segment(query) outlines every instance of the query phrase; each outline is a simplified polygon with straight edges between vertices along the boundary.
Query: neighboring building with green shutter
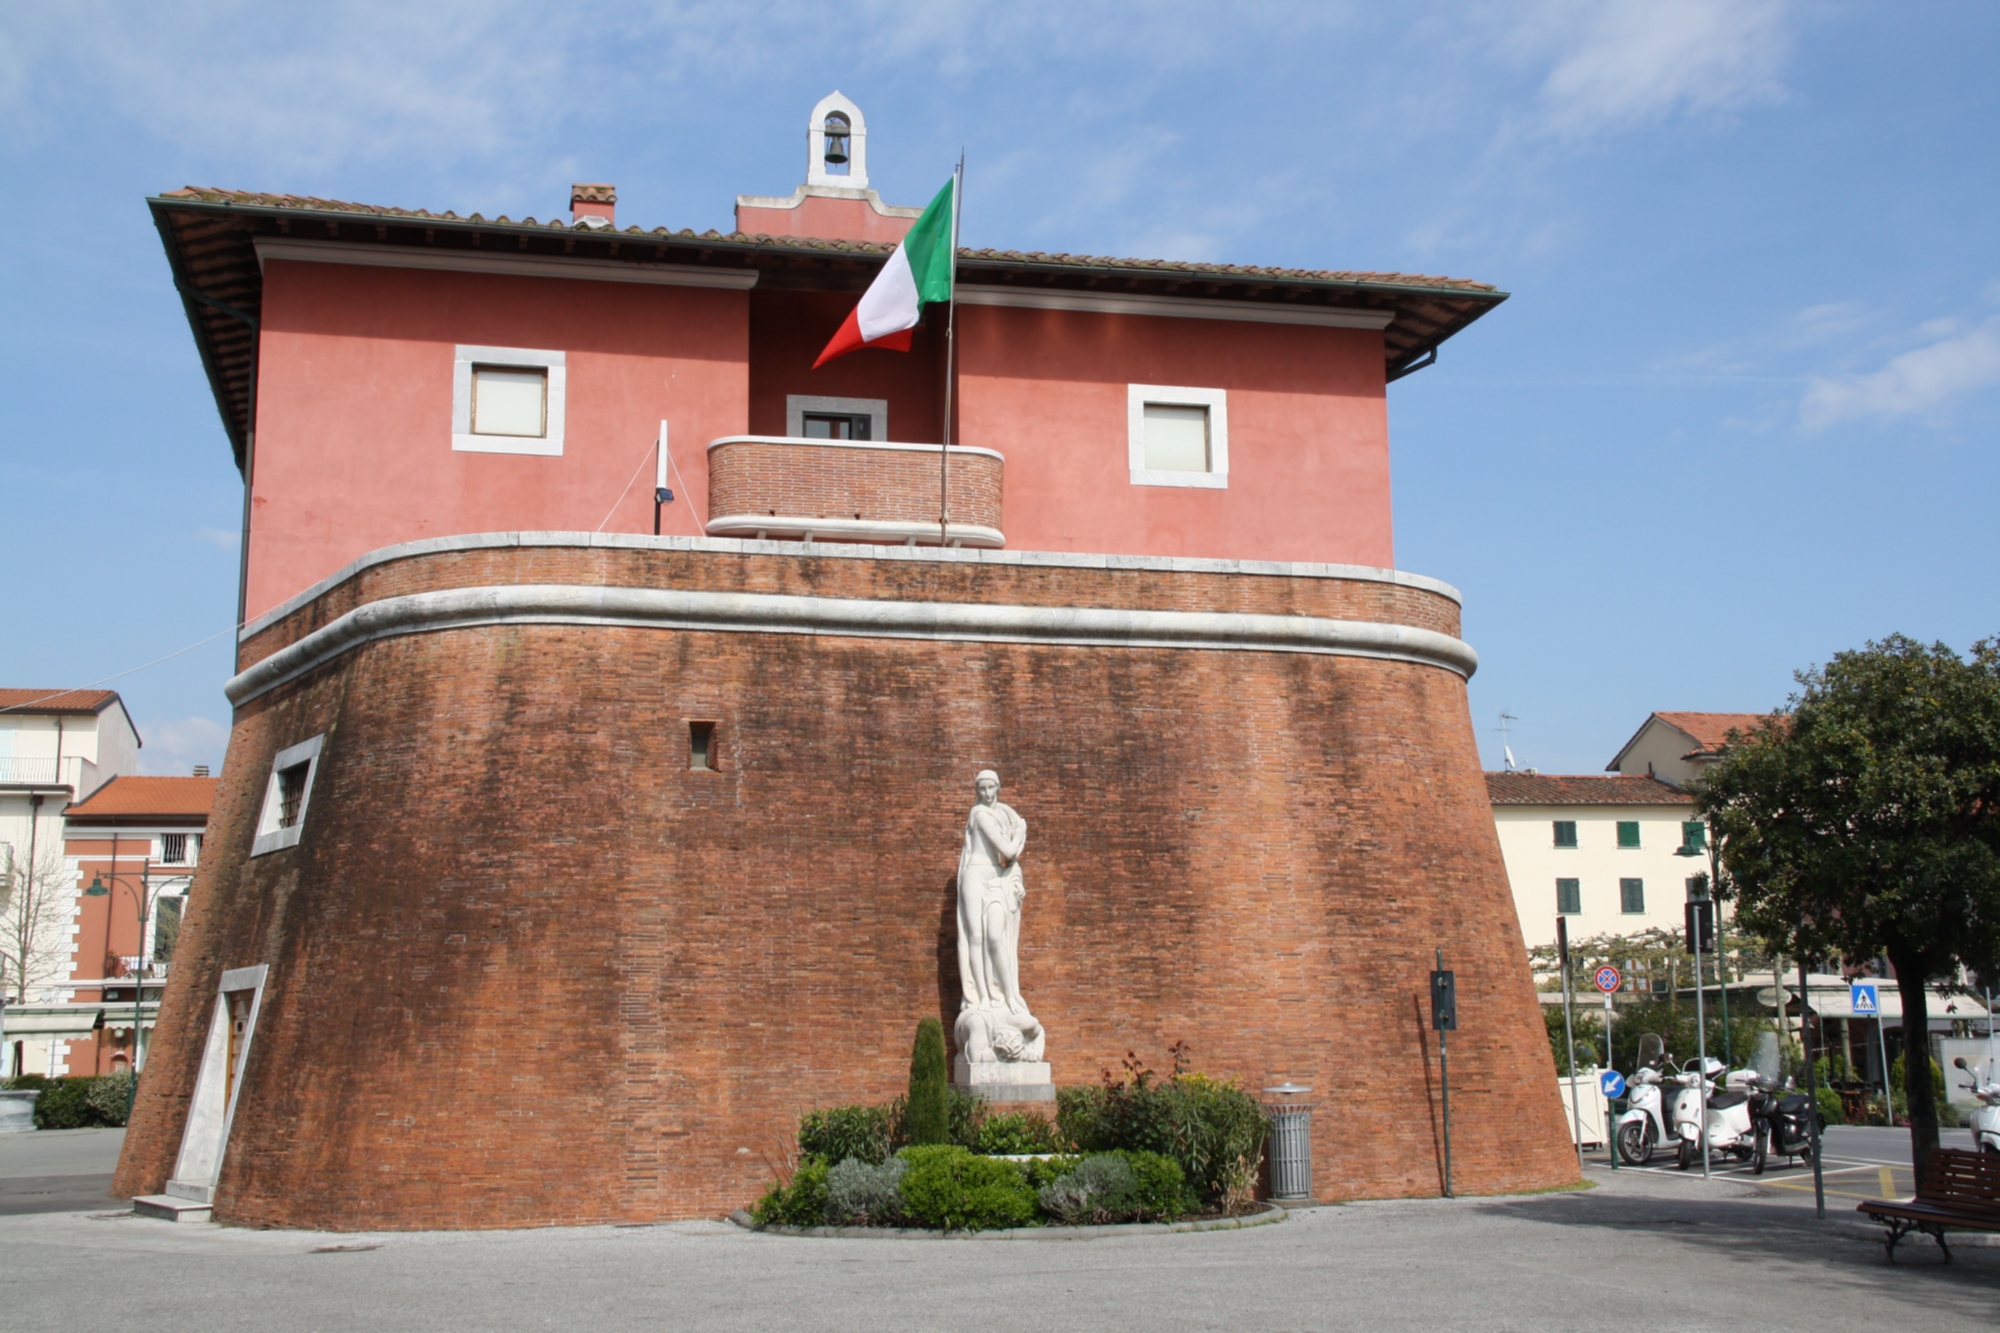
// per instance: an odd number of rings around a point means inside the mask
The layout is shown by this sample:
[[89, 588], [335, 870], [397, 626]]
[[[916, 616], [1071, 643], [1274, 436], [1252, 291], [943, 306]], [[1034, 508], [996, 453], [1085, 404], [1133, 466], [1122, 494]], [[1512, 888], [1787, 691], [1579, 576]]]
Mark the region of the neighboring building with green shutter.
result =
[[1613, 775], [1545, 775], [1531, 770], [1486, 773], [1487, 788], [1524, 938], [1529, 947], [1554, 943], [1558, 914], [1568, 916], [1570, 939], [1682, 926], [1688, 878], [1708, 871], [1708, 857], [1678, 854], [1684, 843], [1683, 822], [1694, 817], [1692, 798], [1678, 788], [1652, 777]]

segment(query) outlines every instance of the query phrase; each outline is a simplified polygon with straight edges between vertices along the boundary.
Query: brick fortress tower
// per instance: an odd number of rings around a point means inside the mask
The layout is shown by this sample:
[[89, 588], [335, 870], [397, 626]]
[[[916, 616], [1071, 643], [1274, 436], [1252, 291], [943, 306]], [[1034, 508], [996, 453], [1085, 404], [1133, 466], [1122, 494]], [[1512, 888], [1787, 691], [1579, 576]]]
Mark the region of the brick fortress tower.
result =
[[1323, 1198], [1433, 1195], [1441, 1188], [1436, 1054], [1426, 975], [1441, 946], [1461, 988], [1452, 1047], [1455, 1185], [1463, 1193], [1549, 1188], [1577, 1178], [1472, 735], [1456, 592], [1393, 567], [1385, 390], [1504, 297], [1452, 279], [961, 250], [950, 454], [945, 459], [943, 320], [928, 319], [908, 353], [868, 351], [808, 369], [917, 211], [886, 206], [867, 182], [865, 120], [837, 93], [812, 114], [808, 182], [787, 198], [739, 200], [735, 233], [619, 229], [610, 186], [577, 186], [571, 220], [538, 223], [189, 188], [151, 201], [246, 484], [243, 607], [232, 739], [185, 930], [117, 1182], [121, 1193], [173, 1192], [244, 1224], [353, 1228], [619, 1223], [720, 1213], [756, 1195], [802, 1110], [900, 1092], [915, 1020], [959, 1012], [953, 881], [975, 772], [994, 768], [1030, 829], [1020, 959], [1058, 1084], [1184, 1040], [1210, 1074], [1313, 1086], [1315, 1180]]

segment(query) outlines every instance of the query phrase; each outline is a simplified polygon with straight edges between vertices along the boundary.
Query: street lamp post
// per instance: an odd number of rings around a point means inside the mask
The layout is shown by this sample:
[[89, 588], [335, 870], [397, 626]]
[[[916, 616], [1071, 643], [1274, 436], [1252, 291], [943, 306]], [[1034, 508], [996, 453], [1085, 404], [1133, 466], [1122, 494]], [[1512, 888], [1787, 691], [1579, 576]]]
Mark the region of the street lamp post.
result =
[[[131, 1069], [133, 1081], [128, 1093], [128, 1121], [136, 1093], [136, 1084], [140, 1066], [146, 931], [150, 893], [150, 854], [142, 864], [141, 883], [137, 891], [127, 887], [134, 897], [136, 913], [137, 938], [132, 980], [134, 984]], [[114, 861], [111, 874], [112, 886], [104, 885], [102, 873], [94, 874], [92, 884], [83, 891], [85, 897], [102, 897], [111, 895], [120, 878]], [[110, 904], [107, 904], [107, 942], [110, 929]]]

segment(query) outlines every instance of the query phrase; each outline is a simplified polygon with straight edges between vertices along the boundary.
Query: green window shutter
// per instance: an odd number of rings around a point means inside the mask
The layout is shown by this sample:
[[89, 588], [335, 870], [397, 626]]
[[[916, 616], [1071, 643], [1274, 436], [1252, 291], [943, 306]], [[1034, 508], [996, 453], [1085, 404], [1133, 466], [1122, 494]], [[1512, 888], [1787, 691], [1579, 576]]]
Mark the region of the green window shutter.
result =
[[1688, 855], [1698, 854], [1706, 849], [1706, 824], [1700, 820], [1683, 821], [1682, 827], [1683, 837], [1682, 853]]
[[1640, 848], [1640, 824], [1636, 821], [1617, 821], [1617, 844], [1620, 849]]
[[1575, 878], [1557, 878], [1558, 914], [1567, 915], [1580, 914], [1580, 881]]
[[1560, 848], [1575, 848], [1577, 844], [1576, 821], [1553, 821], [1553, 846]]
[[1628, 914], [1641, 914], [1645, 911], [1643, 882], [1642, 878], [1620, 878], [1621, 911]]

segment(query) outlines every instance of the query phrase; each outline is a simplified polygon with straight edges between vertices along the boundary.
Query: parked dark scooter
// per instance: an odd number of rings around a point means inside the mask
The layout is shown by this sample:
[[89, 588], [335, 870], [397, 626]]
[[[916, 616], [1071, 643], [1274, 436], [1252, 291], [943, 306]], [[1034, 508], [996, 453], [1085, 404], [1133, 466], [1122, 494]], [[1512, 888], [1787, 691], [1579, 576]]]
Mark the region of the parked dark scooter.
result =
[[[1811, 1162], [1814, 1120], [1820, 1114], [1806, 1093], [1797, 1091], [1789, 1077], [1783, 1083], [1760, 1077], [1752, 1086], [1750, 1110], [1756, 1132], [1751, 1159], [1753, 1173], [1762, 1174], [1771, 1155]], [[1818, 1127], [1823, 1130], [1825, 1121], [1821, 1118]]]

